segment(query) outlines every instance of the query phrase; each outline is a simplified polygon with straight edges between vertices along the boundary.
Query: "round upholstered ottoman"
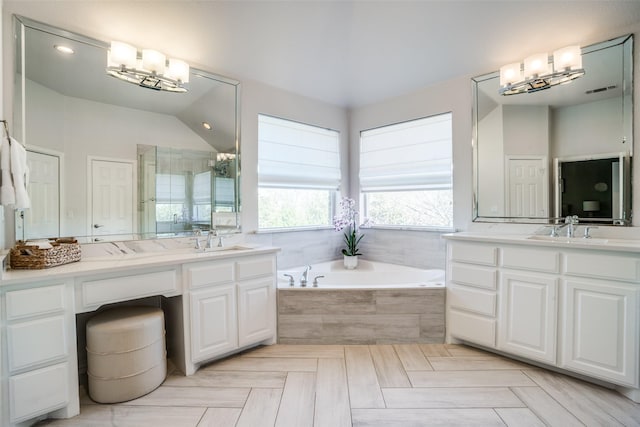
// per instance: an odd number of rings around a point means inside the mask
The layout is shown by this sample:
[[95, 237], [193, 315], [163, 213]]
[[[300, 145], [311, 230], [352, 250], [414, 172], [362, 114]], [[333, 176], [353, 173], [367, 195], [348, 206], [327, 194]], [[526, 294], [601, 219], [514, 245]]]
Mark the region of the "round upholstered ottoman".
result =
[[113, 403], [131, 400], [147, 394], [157, 388], [166, 378], [166, 357], [164, 319], [163, 311], [159, 308], [138, 306], [112, 308], [101, 312], [90, 319], [86, 324], [88, 376], [88, 389], [90, 398], [99, 403]]

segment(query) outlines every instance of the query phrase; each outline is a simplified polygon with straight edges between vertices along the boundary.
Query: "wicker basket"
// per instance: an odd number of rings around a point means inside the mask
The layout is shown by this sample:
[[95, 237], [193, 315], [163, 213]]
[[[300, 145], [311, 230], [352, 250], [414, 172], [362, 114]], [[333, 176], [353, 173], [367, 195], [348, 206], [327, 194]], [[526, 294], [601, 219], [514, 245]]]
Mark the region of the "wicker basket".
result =
[[10, 250], [10, 265], [12, 269], [44, 269], [81, 260], [81, 249], [76, 239], [72, 238], [59, 238], [57, 239], [48, 239], [53, 248], [43, 249], [39, 248], [37, 244], [31, 244], [28, 242], [18, 241], [14, 247]]

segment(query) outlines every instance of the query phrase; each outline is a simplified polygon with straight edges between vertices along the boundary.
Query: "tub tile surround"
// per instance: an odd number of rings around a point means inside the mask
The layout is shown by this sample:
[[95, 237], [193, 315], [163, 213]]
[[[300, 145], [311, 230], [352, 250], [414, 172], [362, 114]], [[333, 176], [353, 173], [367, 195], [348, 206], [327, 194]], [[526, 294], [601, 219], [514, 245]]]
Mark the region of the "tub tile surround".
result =
[[[369, 228], [361, 230], [365, 236], [360, 244], [363, 259], [426, 269], [439, 269], [444, 270], [446, 257], [445, 242], [441, 237], [445, 233], [425, 231], [377, 229]], [[344, 245], [342, 232], [337, 232], [332, 229], [321, 230], [278, 232], [264, 232], [245, 235], [246, 241], [263, 245], [279, 247], [281, 251], [278, 255], [278, 269], [286, 269], [340, 259], [342, 256], [341, 251]]]
[[341, 250], [344, 245], [342, 241], [343, 237], [342, 233], [335, 232], [333, 229], [324, 229], [320, 230], [296, 231], [263, 232], [244, 235], [248, 243], [256, 243], [261, 245], [279, 247], [280, 251], [277, 257], [279, 269], [284, 269], [322, 262], [330, 261], [338, 259], [342, 257]]
[[[278, 344], [254, 349], [205, 366], [190, 378], [173, 372], [160, 388], [145, 397], [121, 404], [98, 405], [83, 397], [81, 415], [72, 419], [40, 421], [37, 426], [83, 426], [224, 427], [243, 426], [280, 427], [344, 426], [362, 427], [387, 425], [506, 426], [544, 426], [558, 427], [591, 425], [632, 426], [640, 424], [640, 406], [609, 389], [523, 363], [513, 363], [499, 356], [467, 346], [435, 344], [296, 346]], [[458, 363], [444, 363], [443, 359], [486, 361], [465, 371], [458, 371]], [[308, 365], [299, 365], [302, 358]]]
[[307, 290], [279, 288], [278, 293], [278, 326], [279, 344], [365, 344], [388, 343], [442, 343], [444, 339], [445, 288], [389, 290], [331, 290], [313, 289]]
[[397, 264], [424, 269], [445, 269], [446, 255], [446, 242], [440, 237], [445, 233], [426, 231], [379, 229], [361, 229], [365, 236], [362, 240], [360, 245], [363, 258], [369, 260]]

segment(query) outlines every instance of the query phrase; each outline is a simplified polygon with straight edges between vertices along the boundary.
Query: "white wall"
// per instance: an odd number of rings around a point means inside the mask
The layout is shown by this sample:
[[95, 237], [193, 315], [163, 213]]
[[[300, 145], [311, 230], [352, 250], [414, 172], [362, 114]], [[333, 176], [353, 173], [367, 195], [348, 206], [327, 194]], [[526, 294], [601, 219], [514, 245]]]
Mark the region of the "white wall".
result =
[[504, 149], [504, 155], [534, 155], [549, 156], [549, 108], [545, 106], [503, 106], [503, 137], [505, 142]]
[[552, 128], [552, 157], [558, 157], [575, 156], [587, 154], [616, 153], [629, 151], [629, 143], [622, 144], [623, 136], [620, 120], [622, 113], [622, 104], [619, 97], [568, 107], [558, 108], [553, 111]]

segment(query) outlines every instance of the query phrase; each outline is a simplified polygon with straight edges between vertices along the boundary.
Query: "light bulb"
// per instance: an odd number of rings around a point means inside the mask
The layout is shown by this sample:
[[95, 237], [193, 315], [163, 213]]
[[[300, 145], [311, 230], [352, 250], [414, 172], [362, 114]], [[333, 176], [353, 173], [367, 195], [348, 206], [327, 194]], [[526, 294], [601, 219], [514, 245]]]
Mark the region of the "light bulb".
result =
[[554, 71], [562, 71], [570, 69], [578, 69], [582, 68], [582, 57], [581, 50], [580, 46], [569, 46], [564, 48], [556, 50], [553, 54], [554, 66]]
[[533, 55], [525, 58], [524, 63], [524, 75], [526, 79], [536, 76], [540, 76], [544, 75], [549, 74], [548, 54], [546, 52]]
[[144, 69], [150, 72], [155, 73], [159, 75], [163, 75], [165, 71], [166, 63], [166, 58], [164, 54], [155, 50], [149, 49], [143, 49], [142, 54], [142, 65]]
[[108, 65], [116, 67], [124, 66], [127, 68], [135, 68], [137, 60], [137, 52], [136, 48], [128, 44], [121, 42], [116, 41], [112, 41], [108, 57]]

